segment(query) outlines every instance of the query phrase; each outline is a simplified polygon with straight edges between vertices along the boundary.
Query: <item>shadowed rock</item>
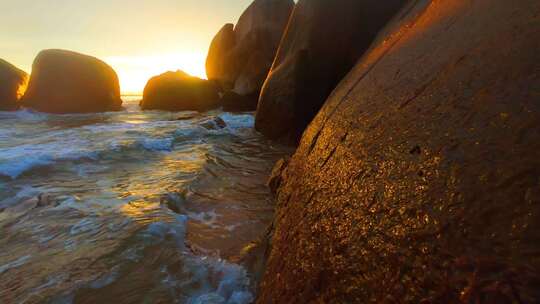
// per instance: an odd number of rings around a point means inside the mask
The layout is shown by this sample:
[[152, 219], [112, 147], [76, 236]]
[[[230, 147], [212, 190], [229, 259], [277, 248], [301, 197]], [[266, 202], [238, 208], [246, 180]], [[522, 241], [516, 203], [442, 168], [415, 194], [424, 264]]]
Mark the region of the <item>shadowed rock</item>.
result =
[[174, 72], [167, 72], [151, 78], [145, 87], [143, 94], [143, 98], [140, 105], [143, 110], [187, 111], [207, 111], [218, 107], [219, 96], [217, 88], [209, 81], [191, 76], [181, 70]]
[[18, 109], [19, 107], [18, 101], [22, 92], [26, 85], [28, 75], [23, 71], [17, 68], [4, 60], [0, 59], [0, 111], [10, 111]]
[[[225, 25], [215, 37], [210, 47], [206, 65], [207, 75], [210, 80], [217, 80], [225, 91], [233, 90], [237, 94], [244, 96], [258, 94], [271, 66], [294, 4], [294, 0], [255, 0], [240, 17], [234, 30], [232, 24]], [[255, 110], [255, 106], [249, 110]]]
[[540, 2], [533, 0], [514, 2], [503, 0], [422, 0], [412, 2], [378, 37], [372, 47], [334, 91], [304, 134], [300, 146], [283, 173], [278, 195], [272, 249], [257, 303], [538, 303], [540, 299], [540, 159], [540, 30]]
[[262, 90], [257, 111], [256, 129], [271, 138], [288, 137], [296, 141], [322, 106], [326, 99], [341, 79], [346, 75], [369, 46], [379, 31], [406, 1], [402, 0], [381, 1], [377, 0], [300, 0], [294, 10], [282, 41], [274, 63]]
[[56, 113], [89, 113], [121, 110], [122, 103], [118, 78], [116, 72], [108, 65], [97, 58], [65, 50], [45, 50], [40, 52], [34, 61], [28, 88], [22, 100], [23, 105], [41, 112]]
[[232, 91], [230, 91], [223, 94], [221, 98], [221, 104], [224, 111], [236, 112], [249, 111], [253, 111], [256, 109], [258, 100], [258, 94], [242, 95], [236, 93]]

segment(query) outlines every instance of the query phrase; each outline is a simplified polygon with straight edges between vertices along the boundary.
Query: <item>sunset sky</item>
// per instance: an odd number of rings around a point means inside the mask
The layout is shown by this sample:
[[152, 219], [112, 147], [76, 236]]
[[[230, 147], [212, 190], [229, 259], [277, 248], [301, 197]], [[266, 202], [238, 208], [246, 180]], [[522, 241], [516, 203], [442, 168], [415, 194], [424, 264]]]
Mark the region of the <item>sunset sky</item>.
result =
[[123, 93], [141, 93], [148, 78], [167, 70], [181, 69], [193, 75], [205, 78], [204, 63], [210, 41], [224, 23], [230, 22], [235, 23], [240, 15], [252, 0], [0, 0], [0, 57], [30, 73], [33, 59], [40, 50], [51, 48], [67, 49], [98, 57], [113, 66], [119, 75]]

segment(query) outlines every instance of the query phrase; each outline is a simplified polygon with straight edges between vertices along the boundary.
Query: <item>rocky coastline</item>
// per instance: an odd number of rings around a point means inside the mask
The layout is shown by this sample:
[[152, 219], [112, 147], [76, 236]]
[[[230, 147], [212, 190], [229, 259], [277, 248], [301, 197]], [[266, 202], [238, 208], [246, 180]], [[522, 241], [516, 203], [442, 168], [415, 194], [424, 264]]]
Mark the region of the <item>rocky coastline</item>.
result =
[[[250, 270], [253, 288], [257, 290], [256, 303], [535, 303], [540, 301], [540, 107], [540, 4], [535, 0], [512, 2], [505, 0], [331, 0], [255, 0], [240, 17], [236, 25], [226, 24], [217, 33], [210, 46], [206, 66], [208, 80], [193, 77], [181, 71], [159, 74], [148, 81], [140, 107], [145, 110], [184, 111], [255, 111], [255, 128], [270, 139], [284, 141], [297, 148], [291, 157], [278, 161], [267, 184], [275, 195], [275, 217], [266, 234], [246, 248], [239, 260]], [[122, 110], [117, 72], [98, 58], [63, 50], [45, 50], [36, 57], [31, 76], [0, 59], [0, 111], [10, 111], [25, 107], [48, 113], [90, 113]], [[224, 121], [212, 121], [209, 128], [223, 128]], [[33, 208], [43, 201], [40, 197], [24, 206]]]

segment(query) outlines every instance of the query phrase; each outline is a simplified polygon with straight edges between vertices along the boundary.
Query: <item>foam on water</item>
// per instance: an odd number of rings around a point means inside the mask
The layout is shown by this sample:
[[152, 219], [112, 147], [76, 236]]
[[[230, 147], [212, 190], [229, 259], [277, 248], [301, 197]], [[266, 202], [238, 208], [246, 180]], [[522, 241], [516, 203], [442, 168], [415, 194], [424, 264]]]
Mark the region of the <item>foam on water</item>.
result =
[[3, 265], [0, 265], [0, 274], [1, 274], [13, 268], [19, 267], [23, 265], [28, 262], [31, 258], [31, 255], [26, 255], [21, 257], [16, 260]]
[[[252, 127], [254, 123], [253, 115], [236, 115], [226, 113], [219, 115], [227, 124], [226, 129], [209, 130], [197, 125], [195, 121], [163, 121], [140, 123], [119, 123], [88, 125], [77, 128], [57, 131], [54, 127], [48, 132], [42, 133], [30, 143], [26, 140], [17, 145], [17, 138], [11, 137], [13, 132], [9, 133], [10, 139], [14, 144], [0, 149], [0, 174], [15, 179], [24, 173], [38, 167], [50, 165], [64, 161], [75, 161], [83, 159], [91, 159], [95, 160], [111, 152], [119, 152], [128, 149], [142, 149], [148, 151], [171, 151], [175, 141], [198, 140], [207, 135], [218, 134], [235, 133], [242, 129], [247, 129]], [[34, 121], [38, 118], [41, 122], [54, 115], [50, 115], [25, 111], [20, 111], [18, 116], [23, 122]], [[66, 114], [66, 118], [72, 117]]]
[[[50, 115], [26, 110], [0, 114], [0, 223], [9, 233], [0, 235], [0, 275], [5, 273], [24, 274], [27, 279], [17, 283], [8, 275], [0, 279], [0, 302], [31, 302], [37, 299], [52, 303], [71, 303], [81, 297], [91, 301], [96, 294], [128, 290], [132, 298], [167, 299], [171, 296], [180, 303], [247, 304], [253, 301], [249, 274], [242, 266], [231, 263], [249, 241], [260, 237], [269, 221], [265, 178], [274, 161], [283, 155], [282, 151], [277, 152], [253, 130], [254, 114], [234, 114], [217, 111], [200, 114], [194, 113], [142, 112], [134, 102], [126, 104], [126, 111], [106, 113], [74, 115]], [[54, 199], [54, 203], [37, 206], [32, 199], [43, 193]], [[133, 283], [143, 284], [139, 289], [129, 289]], [[12, 210], [20, 210], [15, 219]]]
[[[188, 261], [188, 267], [190, 267], [195, 279], [203, 283], [200, 292], [190, 297], [187, 301], [188, 304], [249, 304], [254, 300], [253, 296], [249, 290], [249, 285], [250, 281], [244, 268], [238, 265], [228, 263], [222, 260], [209, 258], [195, 258]], [[218, 282], [217, 286], [208, 282], [212, 279], [212, 274], [217, 274], [218, 278]]]

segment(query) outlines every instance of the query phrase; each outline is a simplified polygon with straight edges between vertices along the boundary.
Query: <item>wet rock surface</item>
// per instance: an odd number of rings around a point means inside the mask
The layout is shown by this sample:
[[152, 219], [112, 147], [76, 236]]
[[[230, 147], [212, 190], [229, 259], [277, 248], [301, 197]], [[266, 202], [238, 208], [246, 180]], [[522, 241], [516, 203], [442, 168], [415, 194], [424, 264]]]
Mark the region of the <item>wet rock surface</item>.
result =
[[62, 114], [69, 113], [91, 113], [120, 110], [122, 103], [118, 78], [116, 72], [108, 65], [97, 58], [65, 50], [45, 50], [40, 52], [34, 61], [29, 83], [22, 100], [24, 106], [42, 112]]
[[268, 180], [267, 184], [270, 189], [272, 193], [276, 194], [283, 180], [284, 171], [285, 171], [290, 160], [290, 158], [289, 157], [285, 157], [277, 161], [272, 171], [269, 179]]
[[212, 82], [189, 75], [181, 70], [174, 72], [167, 72], [154, 77], [149, 80], [144, 90], [143, 97], [140, 105], [143, 110], [187, 111], [207, 111], [218, 107], [219, 99], [218, 90]]
[[213, 117], [208, 119], [202, 120], [199, 124], [199, 125], [208, 130], [217, 130], [225, 128], [227, 125], [225, 121], [222, 118], [218, 117]]
[[23, 71], [17, 68], [11, 64], [4, 60], [0, 59], [0, 111], [10, 111], [18, 109], [19, 107], [18, 101], [21, 93], [21, 89], [25, 87], [27, 80], [28, 75]]
[[539, 24], [540, 2], [532, 0], [513, 2], [502, 0], [489, 1], [441, 0], [439, 1], [412, 1], [378, 37], [370, 50], [333, 93], [305, 133], [300, 146], [284, 173], [278, 197], [272, 248], [257, 303], [535, 303], [539, 301], [540, 265], [540, 198], [540, 103], [539, 88], [540, 40]]
[[256, 129], [271, 138], [290, 137], [297, 142], [303, 131], [320, 109], [331, 92], [367, 49], [379, 31], [406, 1], [402, 0], [379, 1], [373, 0], [300, 0], [296, 6], [267, 79], [262, 90], [257, 111]]

